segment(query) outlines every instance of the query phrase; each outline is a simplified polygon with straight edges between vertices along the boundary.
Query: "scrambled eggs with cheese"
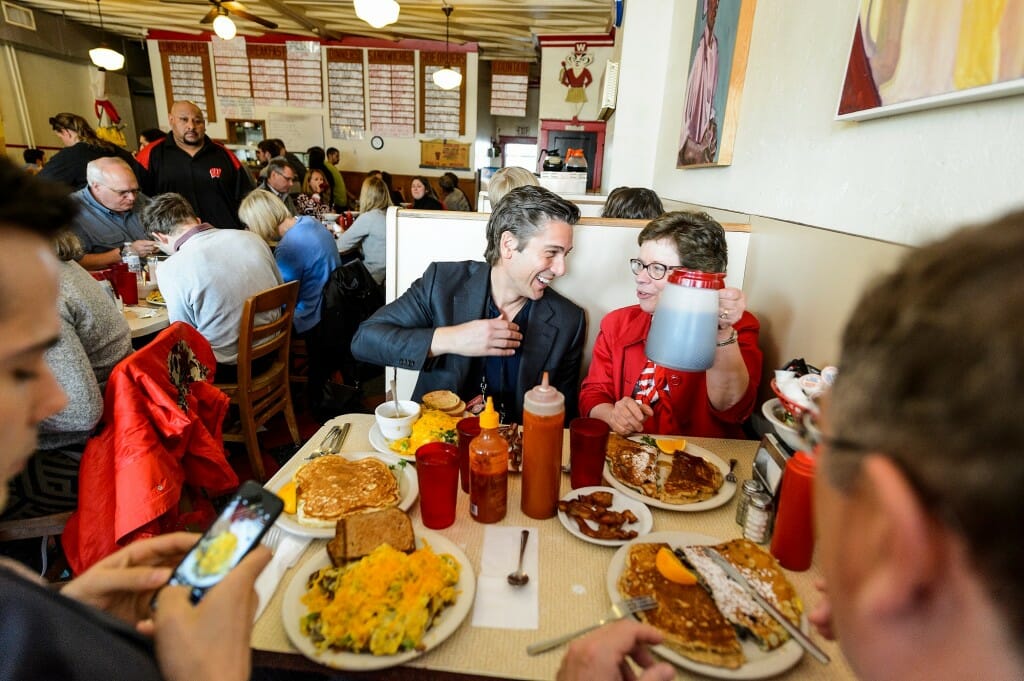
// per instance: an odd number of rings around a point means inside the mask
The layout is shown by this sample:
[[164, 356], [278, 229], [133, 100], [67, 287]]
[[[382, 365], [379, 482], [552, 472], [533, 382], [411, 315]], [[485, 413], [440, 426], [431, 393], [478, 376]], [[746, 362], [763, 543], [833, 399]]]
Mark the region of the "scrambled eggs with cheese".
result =
[[386, 544], [381, 544], [369, 555], [359, 561], [340, 567], [326, 567], [311, 575], [302, 601], [310, 611], [300, 622], [300, 631], [311, 638], [318, 651], [332, 649], [386, 655], [421, 648], [424, 635], [443, 608], [455, 602], [460, 570], [460, 564], [449, 554], [436, 555], [428, 545], [407, 555]]
[[229, 560], [236, 550], [238, 543], [238, 537], [231, 531], [225, 531], [208, 540], [198, 550], [195, 571], [198, 576], [202, 577], [216, 575], [225, 571], [229, 564]]
[[390, 449], [401, 455], [414, 456], [418, 448], [424, 444], [431, 442], [444, 442], [452, 444], [458, 444], [456, 429], [459, 418], [454, 417], [437, 410], [424, 409], [419, 419], [413, 424], [412, 431], [409, 437], [399, 439], [390, 443]]

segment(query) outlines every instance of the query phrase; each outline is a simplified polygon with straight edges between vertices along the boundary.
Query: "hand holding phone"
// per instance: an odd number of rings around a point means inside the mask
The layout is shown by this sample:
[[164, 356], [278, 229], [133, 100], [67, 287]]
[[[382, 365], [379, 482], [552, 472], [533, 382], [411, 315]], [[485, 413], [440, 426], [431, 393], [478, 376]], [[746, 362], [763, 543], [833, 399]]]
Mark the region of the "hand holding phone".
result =
[[274, 522], [283, 509], [283, 503], [281, 499], [251, 480], [244, 483], [211, 526], [174, 570], [168, 584], [185, 586], [191, 589], [191, 599], [195, 604], [236, 565], [252, 548], [258, 545], [265, 532]]

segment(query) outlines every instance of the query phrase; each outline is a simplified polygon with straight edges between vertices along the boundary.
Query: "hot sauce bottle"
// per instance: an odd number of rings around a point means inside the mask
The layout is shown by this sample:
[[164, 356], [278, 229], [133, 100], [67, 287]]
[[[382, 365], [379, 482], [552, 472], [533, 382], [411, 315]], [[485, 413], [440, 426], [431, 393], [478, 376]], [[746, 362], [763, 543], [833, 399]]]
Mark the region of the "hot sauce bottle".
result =
[[524, 514], [532, 518], [543, 519], [552, 517], [556, 514], [561, 480], [561, 468], [564, 420], [564, 396], [553, 386], [549, 385], [548, 372], [544, 372], [541, 385], [536, 386], [524, 395], [522, 487], [521, 508]]
[[493, 400], [488, 396], [485, 410], [479, 414], [480, 434], [471, 441], [469, 452], [470, 476], [470, 514], [476, 521], [484, 523], [492, 523], [502, 520], [507, 514], [507, 494], [509, 447], [508, 442], [498, 433], [499, 417], [493, 406]]

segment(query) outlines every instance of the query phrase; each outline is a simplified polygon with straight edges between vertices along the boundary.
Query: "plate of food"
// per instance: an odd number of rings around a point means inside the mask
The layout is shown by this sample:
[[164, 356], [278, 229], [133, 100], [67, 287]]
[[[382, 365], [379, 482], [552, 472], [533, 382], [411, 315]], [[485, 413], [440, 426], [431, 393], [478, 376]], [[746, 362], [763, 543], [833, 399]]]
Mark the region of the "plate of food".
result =
[[159, 289], [156, 289], [147, 294], [145, 298], [146, 302], [152, 305], [163, 307], [168, 306]]
[[648, 505], [667, 510], [696, 512], [716, 508], [728, 502], [735, 492], [736, 484], [724, 480], [729, 468], [725, 461], [710, 451], [680, 438], [658, 438], [658, 445], [648, 436], [636, 436], [627, 439], [611, 432], [608, 442], [604, 476], [615, 489]]
[[607, 591], [613, 602], [640, 595], [652, 595], [659, 604], [656, 608], [638, 614], [638, 618], [660, 629], [665, 635], [664, 643], [652, 648], [658, 655], [681, 667], [707, 676], [726, 679], [759, 679], [778, 675], [798, 663], [804, 653], [799, 644], [738, 585], [726, 576], [722, 569], [702, 553], [711, 545], [748, 577], [761, 594], [806, 631], [807, 623], [801, 599], [773, 557], [748, 539], [737, 539], [726, 542], [701, 534], [682, 532], [653, 532], [619, 548], [610, 562], [606, 580]]
[[275, 523], [292, 534], [317, 538], [334, 538], [337, 521], [340, 517], [390, 507], [408, 510], [418, 497], [418, 479], [414, 468], [394, 454], [377, 452], [347, 452], [343, 454], [327, 455], [308, 460], [309, 452], [304, 448], [295, 455], [266, 483], [265, 487], [285, 499], [285, 509]]
[[609, 487], [593, 486], [575, 489], [563, 496], [558, 505], [558, 518], [566, 529], [575, 536], [585, 541], [604, 546], [620, 546], [651, 531], [654, 519], [646, 505]]
[[[439, 534], [423, 530], [415, 533], [415, 553], [408, 554], [399, 549], [413, 550], [412, 526], [398, 528], [390, 517], [379, 527], [374, 514], [360, 517], [345, 533], [345, 542], [333, 541], [322, 551], [317, 552], [296, 570], [284, 593], [282, 605], [283, 626], [290, 640], [303, 655], [318, 663], [341, 670], [366, 671], [401, 665], [434, 649], [456, 631], [470, 612], [475, 592], [475, 576], [469, 559], [454, 543]], [[406, 597], [411, 590], [417, 591], [414, 598]], [[407, 546], [392, 547], [407, 542]]]
[[368, 434], [371, 445], [378, 452], [395, 455], [408, 461], [414, 461], [416, 451], [420, 446], [429, 442], [446, 442], [457, 445], [458, 441], [456, 426], [460, 418], [449, 415], [441, 411], [424, 407], [418, 420], [413, 424], [411, 433], [409, 437], [392, 440], [385, 437], [376, 422], [371, 427]]

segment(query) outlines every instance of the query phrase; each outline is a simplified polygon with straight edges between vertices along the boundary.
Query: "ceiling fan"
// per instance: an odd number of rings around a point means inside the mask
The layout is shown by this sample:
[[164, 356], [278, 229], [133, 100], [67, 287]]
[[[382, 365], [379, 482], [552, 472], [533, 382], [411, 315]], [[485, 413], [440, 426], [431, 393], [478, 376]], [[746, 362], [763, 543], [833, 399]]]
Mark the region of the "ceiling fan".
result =
[[200, 20], [200, 24], [212, 24], [218, 16], [234, 15], [238, 17], [261, 25], [269, 29], [278, 29], [277, 24], [249, 12], [244, 5], [236, 0], [193, 0], [159, 0], [163, 2], [178, 4], [209, 4], [213, 5], [204, 18]]

